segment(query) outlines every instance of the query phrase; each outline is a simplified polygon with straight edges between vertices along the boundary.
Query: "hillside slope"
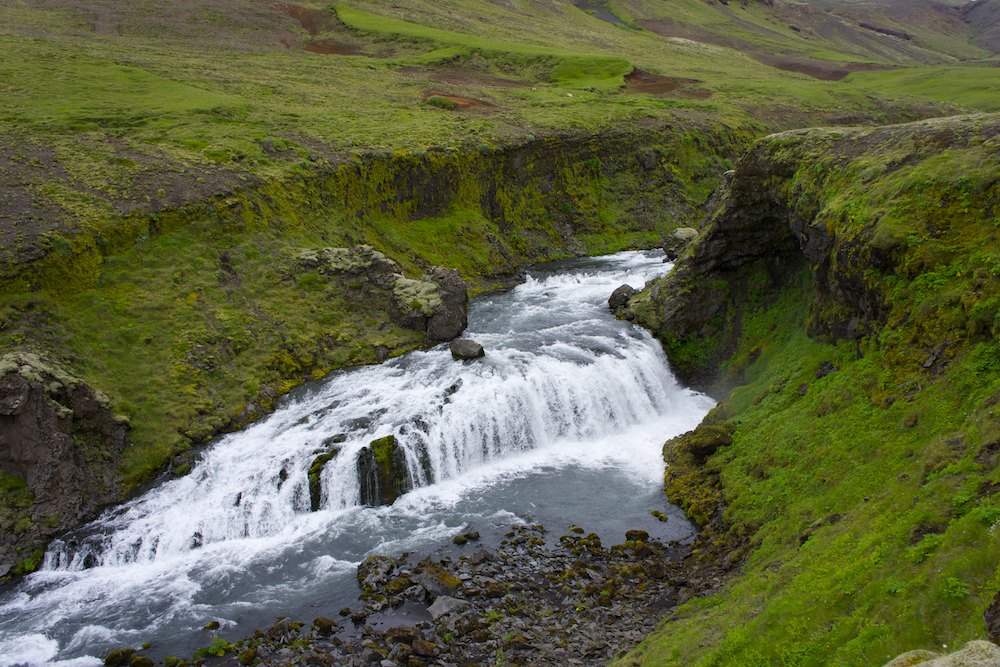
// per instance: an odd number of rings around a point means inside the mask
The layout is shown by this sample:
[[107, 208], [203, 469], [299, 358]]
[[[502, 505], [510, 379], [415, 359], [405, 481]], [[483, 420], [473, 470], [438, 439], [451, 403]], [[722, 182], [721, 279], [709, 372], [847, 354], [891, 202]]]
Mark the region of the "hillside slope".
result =
[[726, 526], [733, 535], [749, 535], [750, 553], [739, 576], [721, 593], [685, 604], [623, 664], [678, 665], [878, 665], [911, 648], [937, 649], [988, 635], [982, 615], [1000, 588], [997, 524], [1000, 519], [1000, 277], [1000, 116], [983, 114], [866, 130], [806, 130], [773, 135], [756, 144], [738, 164], [723, 204], [670, 275], [630, 302], [630, 316], [658, 334], [678, 372], [726, 397], [696, 432], [665, 444], [667, 495], [702, 523]]

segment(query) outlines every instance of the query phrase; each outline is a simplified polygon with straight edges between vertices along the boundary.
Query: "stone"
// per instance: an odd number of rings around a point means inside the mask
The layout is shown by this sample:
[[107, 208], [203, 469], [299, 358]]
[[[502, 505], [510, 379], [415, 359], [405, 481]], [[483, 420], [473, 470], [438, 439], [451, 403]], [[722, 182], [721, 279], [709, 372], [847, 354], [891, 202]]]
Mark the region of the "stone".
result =
[[469, 562], [474, 565], [479, 565], [493, 560], [494, 556], [489, 550], [484, 547], [481, 547], [473, 553], [469, 558]]
[[426, 332], [429, 339], [434, 342], [452, 340], [461, 334], [467, 326], [467, 315], [468, 293], [467, 285], [456, 270], [450, 270], [440, 267], [435, 267], [430, 274], [431, 280], [437, 284], [440, 297], [440, 304], [430, 317], [426, 327]]
[[129, 667], [155, 667], [155, 662], [151, 659], [145, 656], [137, 655], [133, 655], [129, 663]]
[[974, 640], [965, 644], [960, 650], [944, 655], [936, 655], [928, 651], [912, 651], [901, 655], [888, 663], [883, 667], [909, 667], [916, 664], [922, 667], [997, 667], [1000, 663], [1000, 646], [987, 641], [979, 640]]
[[998, 591], [993, 600], [984, 612], [984, 621], [987, 639], [995, 643], [1000, 643], [1000, 591]]
[[328, 450], [317, 456], [312, 462], [308, 471], [308, 478], [310, 502], [310, 510], [314, 512], [320, 509], [322, 494], [321, 478], [322, 472], [327, 463], [337, 456], [340, 450], [339, 448], [331, 446]]
[[[373, 555], [365, 558], [357, 568], [357, 581], [363, 593], [372, 593], [388, 583], [395, 568], [395, 561], [390, 557], [378, 555]], [[340, 615], [346, 610], [350, 613], [349, 609], [345, 608]]]
[[635, 529], [636, 530], [628, 530], [625, 535], [627, 541], [646, 542], [649, 540], [649, 535], [647, 531]]
[[414, 654], [425, 657], [436, 657], [440, 652], [438, 647], [435, 643], [419, 638], [418, 638], [413, 641], [412, 646]]
[[437, 597], [433, 603], [428, 607], [428, 611], [435, 620], [442, 616], [458, 611], [464, 610], [470, 606], [470, 602], [445, 595], [442, 595]]
[[663, 248], [668, 260], [675, 260], [679, 255], [698, 235], [698, 230], [690, 227], [681, 227], [672, 231], [666, 238], [663, 243]]
[[137, 653], [134, 649], [122, 647], [111, 651], [104, 657], [104, 665], [107, 667], [128, 667], [133, 657]]
[[313, 627], [320, 635], [330, 635], [335, 631], [338, 625], [334, 620], [327, 617], [320, 616], [315, 618], [313, 622]]
[[614, 290], [608, 301], [609, 310], [616, 314], [628, 305], [629, 301], [637, 292], [634, 288], [627, 284], [623, 284]]
[[450, 342], [449, 348], [454, 359], [459, 360], [469, 360], [484, 357], [485, 353], [483, 346], [476, 342], [470, 339], [457, 339]]
[[391, 435], [373, 441], [360, 451], [357, 463], [362, 503], [371, 506], [390, 506], [400, 496], [412, 488], [407, 468], [405, 452], [398, 444], [396, 437]]
[[433, 596], [452, 595], [461, 585], [461, 581], [443, 567], [429, 559], [426, 559], [420, 563], [417, 573], [411, 577], [414, 582], [419, 584]]

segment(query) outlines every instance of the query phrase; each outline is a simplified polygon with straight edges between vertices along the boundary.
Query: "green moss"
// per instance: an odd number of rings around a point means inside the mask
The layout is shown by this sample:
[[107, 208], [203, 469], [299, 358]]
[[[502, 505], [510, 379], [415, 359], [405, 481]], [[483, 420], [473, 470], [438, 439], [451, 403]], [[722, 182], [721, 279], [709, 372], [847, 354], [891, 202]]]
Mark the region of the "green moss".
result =
[[438, 95], [431, 95], [424, 101], [428, 105], [448, 110], [454, 110], [458, 105], [450, 98]]

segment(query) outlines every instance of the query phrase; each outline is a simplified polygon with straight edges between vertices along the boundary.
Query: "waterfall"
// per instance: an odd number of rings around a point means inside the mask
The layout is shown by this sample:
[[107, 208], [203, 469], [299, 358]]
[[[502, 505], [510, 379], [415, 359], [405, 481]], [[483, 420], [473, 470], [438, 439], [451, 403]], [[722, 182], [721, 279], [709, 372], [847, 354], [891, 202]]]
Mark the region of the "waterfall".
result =
[[[499, 479], [570, 462], [632, 467], [648, 485], [659, 479], [658, 441], [696, 424], [712, 401], [676, 385], [660, 346], [647, 332], [613, 319], [607, 312], [606, 297], [623, 281], [638, 286], [665, 269], [660, 257], [647, 253], [625, 253], [581, 262], [567, 272], [538, 272], [511, 291], [474, 300], [467, 334], [485, 346], [487, 357], [469, 362], [453, 361], [446, 346], [411, 353], [380, 365], [338, 372], [286, 398], [273, 415], [206, 448], [189, 475], [165, 482], [50, 546], [43, 565], [0, 610], [0, 649], [5, 636], [51, 641], [52, 629], [65, 619], [59, 655], [82, 654], [111, 635], [119, 639], [169, 624], [200, 605], [212, 606], [206, 595], [240, 597], [237, 571], [274, 568], [284, 560], [347, 571], [370, 548], [389, 549], [423, 531], [436, 534], [447, 521], [439, 500], [433, 511], [414, 510], [424, 498], [452, 485], [496, 484]], [[364, 508], [372, 493], [371, 442], [387, 436], [395, 437], [395, 454], [411, 491], [390, 507]], [[152, 590], [156, 619], [132, 623], [109, 587], [113, 581], [128, 591]], [[301, 554], [306, 545], [341, 543], [359, 529], [371, 538], [332, 555]], [[397, 527], [408, 511], [425, 520], [417, 530]], [[111, 614], [88, 625], [84, 603]], [[241, 602], [229, 598], [227, 610]], [[206, 567], [216, 574], [209, 584]], [[15, 621], [20, 610], [28, 621]]]

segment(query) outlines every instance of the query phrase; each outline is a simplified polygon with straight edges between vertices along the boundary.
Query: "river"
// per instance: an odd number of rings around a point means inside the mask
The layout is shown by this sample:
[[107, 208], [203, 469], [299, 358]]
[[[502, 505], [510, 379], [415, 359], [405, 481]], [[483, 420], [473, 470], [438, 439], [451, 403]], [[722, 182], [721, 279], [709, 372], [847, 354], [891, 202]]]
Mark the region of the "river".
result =
[[[189, 655], [212, 637], [200, 629], [209, 621], [219, 621], [222, 635], [233, 638], [266, 626], [279, 614], [306, 619], [335, 612], [356, 600], [355, 567], [367, 554], [459, 550], [450, 539], [461, 531], [478, 530], [485, 544], [496, 543], [513, 522], [539, 522], [557, 532], [577, 523], [610, 543], [623, 541], [625, 528], [641, 528], [664, 540], [690, 540], [694, 529], [663, 497], [661, 445], [666, 438], [694, 427], [713, 404], [710, 398], [677, 385], [658, 342], [647, 332], [610, 316], [606, 303], [612, 290], [625, 282], [637, 287], [668, 269], [659, 252], [628, 252], [537, 267], [514, 289], [473, 299], [467, 336], [483, 344], [488, 356], [474, 361], [454, 362], [446, 345], [411, 353], [379, 365], [337, 372], [286, 397], [272, 415], [205, 448], [189, 475], [167, 480], [51, 546], [41, 569], [0, 594], [0, 665], [37, 664], [98, 665], [109, 648], [152, 642], [151, 656]], [[361, 506], [356, 457], [373, 439], [394, 434], [406, 457], [412, 490], [387, 507]], [[340, 451], [323, 469], [319, 509], [311, 512], [307, 470], [335, 435]], [[660, 523], [649, 511], [662, 510], [670, 519]]]

